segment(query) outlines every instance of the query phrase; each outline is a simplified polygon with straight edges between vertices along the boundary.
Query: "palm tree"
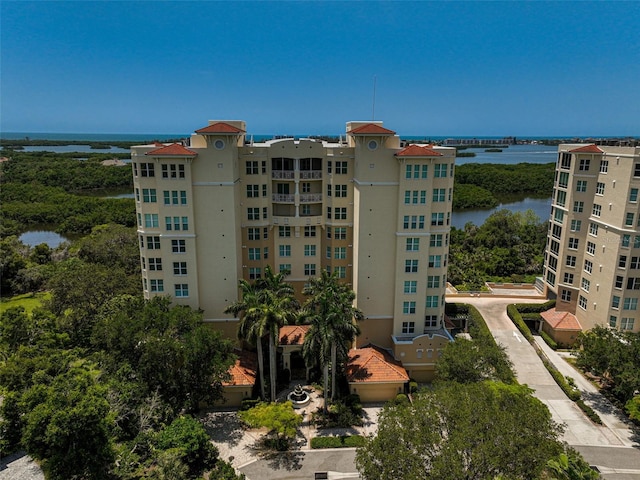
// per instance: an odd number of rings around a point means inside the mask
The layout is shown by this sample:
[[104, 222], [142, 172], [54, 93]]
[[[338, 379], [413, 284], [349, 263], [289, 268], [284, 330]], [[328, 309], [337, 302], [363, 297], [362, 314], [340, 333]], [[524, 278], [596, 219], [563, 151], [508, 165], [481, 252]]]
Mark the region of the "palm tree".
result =
[[269, 353], [271, 400], [275, 402], [276, 394], [276, 351], [280, 327], [294, 320], [296, 316], [298, 305], [293, 295], [293, 287], [284, 281], [286, 275], [282, 273], [274, 274], [268, 265], [265, 271], [265, 278], [256, 280], [252, 285], [245, 280], [240, 280], [240, 288], [242, 292], [242, 300], [234, 303], [226, 309], [224, 313], [243, 314], [238, 329], [238, 335], [240, 339], [244, 339], [257, 346], [260, 375], [262, 397], [265, 398], [264, 385], [262, 342], [262, 338], [268, 334], [269, 340]]
[[331, 363], [331, 397], [333, 401], [336, 389], [336, 380], [337, 366], [347, 361], [349, 350], [356, 336], [360, 334], [360, 327], [354, 322], [354, 318], [358, 320], [363, 318], [362, 312], [352, 305], [356, 295], [347, 285], [339, 283], [337, 274], [330, 275], [324, 270], [320, 278], [313, 278], [309, 280], [309, 284], [302, 292], [310, 297], [305, 304], [303, 317], [311, 324], [310, 328], [305, 337], [305, 343], [303, 347], [303, 355], [306, 361], [318, 361], [323, 368], [325, 395], [325, 409], [328, 392], [328, 367]]

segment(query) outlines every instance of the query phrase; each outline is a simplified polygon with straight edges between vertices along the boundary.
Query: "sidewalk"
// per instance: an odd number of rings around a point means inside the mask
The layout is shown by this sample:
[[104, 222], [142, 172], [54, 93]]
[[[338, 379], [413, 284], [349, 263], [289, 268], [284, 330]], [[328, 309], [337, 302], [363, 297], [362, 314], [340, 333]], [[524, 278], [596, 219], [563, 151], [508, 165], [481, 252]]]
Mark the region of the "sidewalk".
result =
[[534, 335], [535, 342], [555, 368], [566, 377], [571, 377], [581, 392], [583, 401], [597, 412], [603, 422], [609, 429], [620, 441], [624, 445], [630, 447], [640, 447], [640, 430], [632, 424], [620, 410], [609, 402], [588, 380], [583, 377], [581, 373], [565, 360], [562, 355], [550, 348], [539, 335]]

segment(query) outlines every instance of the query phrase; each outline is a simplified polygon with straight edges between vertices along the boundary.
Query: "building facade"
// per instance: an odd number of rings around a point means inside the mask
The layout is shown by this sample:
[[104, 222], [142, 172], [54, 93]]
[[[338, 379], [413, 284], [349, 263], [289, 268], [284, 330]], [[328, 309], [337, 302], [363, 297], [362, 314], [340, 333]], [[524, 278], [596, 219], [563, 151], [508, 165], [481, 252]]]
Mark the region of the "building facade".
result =
[[640, 296], [640, 211], [638, 201], [640, 186], [640, 147], [620, 147], [577, 144], [560, 144], [558, 152], [554, 192], [545, 257], [544, 278], [549, 291], [557, 297], [556, 310], [574, 313], [583, 331], [602, 325], [621, 330], [640, 331], [638, 300]]
[[430, 376], [440, 351], [451, 338], [444, 326], [444, 304], [455, 156], [454, 148], [402, 144], [398, 136], [379, 122], [347, 122], [345, 136], [334, 142], [302, 138], [282, 138], [257, 143], [248, 138], [244, 121], [212, 121], [194, 133], [187, 144], [157, 144], [132, 147], [132, 162], [145, 297], [170, 294], [176, 302], [204, 310], [205, 319], [234, 339], [238, 321], [222, 311], [238, 298], [238, 279], [255, 280], [270, 266], [274, 271], [289, 271], [288, 279], [299, 293], [308, 279], [327, 269], [351, 285], [356, 294], [356, 305], [364, 313], [358, 345], [371, 343], [391, 350], [415, 377]]

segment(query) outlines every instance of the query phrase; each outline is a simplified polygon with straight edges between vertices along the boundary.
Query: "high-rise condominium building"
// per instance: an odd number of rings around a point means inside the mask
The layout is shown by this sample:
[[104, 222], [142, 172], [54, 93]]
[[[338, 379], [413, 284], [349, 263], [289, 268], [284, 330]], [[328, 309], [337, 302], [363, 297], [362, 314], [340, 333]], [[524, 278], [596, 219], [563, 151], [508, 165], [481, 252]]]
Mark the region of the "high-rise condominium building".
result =
[[451, 338], [444, 326], [444, 305], [455, 155], [455, 148], [402, 144], [398, 136], [379, 122], [347, 122], [345, 137], [333, 142], [304, 138], [282, 138], [257, 143], [247, 136], [244, 121], [210, 121], [208, 125], [194, 132], [187, 147], [182, 144], [133, 146], [132, 158], [144, 292], [146, 297], [170, 294], [177, 302], [204, 310], [205, 319], [234, 339], [238, 321], [222, 311], [239, 297], [238, 279], [255, 280], [263, 275], [268, 265], [275, 271], [290, 271], [288, 279], [300, 293], [307, 280], [326, 269], [351, 285], [357, 296], [356, 305], [364, 313], [358, 345], [371, 343], [390, 349], [414, 377], [428, 377], [440, 351]]
[[544, 276], [547, 286], [557, 297], [556, 310], [573, 313], [584, 331], [599, 325], [607, 325], [613, 328], [638, 332], [640, 328], [638, 301], [640, 297], [640, 213], [638, 200], [640, 188], [640, 147], [618, 147], [576, 144], [561, 144], [559, 148], [555, 177], [555, 186], [545, 258]]

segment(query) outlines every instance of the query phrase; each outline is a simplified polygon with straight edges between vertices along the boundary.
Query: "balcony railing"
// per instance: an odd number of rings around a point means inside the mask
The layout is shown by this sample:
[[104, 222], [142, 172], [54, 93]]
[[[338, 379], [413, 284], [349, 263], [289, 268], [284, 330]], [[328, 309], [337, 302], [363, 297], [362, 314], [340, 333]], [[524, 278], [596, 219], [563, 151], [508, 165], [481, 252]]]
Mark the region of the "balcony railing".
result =
[[303, 179], [313, 179], [315, 180], [322, 179], [322, 171], [300, 171], [300, 178]]
[[272, 178], [277, 179], [294, 179], [294, 171], [284, 170], [278, 170], [276, 171], [272, 171]]
[[312, 193], [308, 194], [300, 194], [300, 202], [304, 203], [321, 202], [322, 202], [322, 194], [320, 193]]
[[294, 203], [295, 201], [295, 195], [291, 194], [272, 194], [272, 201], [282, 203]]

